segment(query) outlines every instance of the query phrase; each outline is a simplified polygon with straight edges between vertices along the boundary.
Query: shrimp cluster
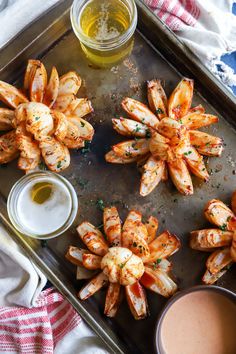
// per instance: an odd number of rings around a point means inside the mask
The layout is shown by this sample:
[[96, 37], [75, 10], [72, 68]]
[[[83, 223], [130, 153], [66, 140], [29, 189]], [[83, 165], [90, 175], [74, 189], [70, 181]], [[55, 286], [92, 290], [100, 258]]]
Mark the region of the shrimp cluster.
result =
[[126, 164], [136, 162], [138, 166], [142, 165], [142, 173], [140, 191], [141, 196], [146, 196], [154, 190], [161, 180], [168, 180], [168, 173], [179, 192], [185, 195], [193, 195], [193, 186], [190, 172], [203, 180], [208, 181], [209, 177], [202, 155], [209, 156], [220, 156], [223, 149], [223, 144], [222, 139], [197, 130], [202, 127], [208, 126], [214, 123], [218, 122], [218, 118], [210, 114], [205, 114], [205, 109], [200, 105], [191, 109], [194, 81], [184, 78], [173, 91], [168, 101], [160, 80], [153, 80], [148, 83], [147, 88], [148, 100], [150, 109], [145, 105], [131, 98], [125, 98], [122, 102], [122, 107], [131, 119], [122, 118], [118, 119], [112, 119], [113, 127], [120, 135], [133, 137], [132, 140], [125, 141], [112, 146], [112, 150], [107, 153], [105, 157], [106, 161], [111, 163]]
[[192, 249], [209, 252], [212, 252], [207, 260], [206, 265], [207, 269], [202, 279], [205, 284], [213, 284], [225, 273], [236, 260], [236, 190], [232, 197], [231, 204], [232, 210], [225, 205], [222, 201], [215, 199], [208, 202], [204, 211], [205, 216], [208, 221], [218, 228], [207, 229], [192, 231], [191, 234], [190, 246]]
[[152, 291], [165, 297], [169, 297], [177, 291], [177, 286], [173, 280], [171, 274], [172, 264], [167, 258], [176, 252], [180, 247], [180, 240], [168, 231], [166, 231], [156, 237], [156, 233], [158, 228], [158, 221], [155, 217], [150, 216], [146, 223], [142, 223], [142, 214], [134, 210], [130, 211], [122, 227], [118, 212], [115, 207], [106, 207], [103, 213], [103, 225], [105, 235], [96, 227], [86, 221], [79, 225], [77, 229], [80, 238], [87, 247], [86, 249], [70, 246], [67, 252], [66, 257], [69, 261], [77, 266], [77, 279], [92, 279], [79, 291], [78, 296], [81, 300], [85, 300], [97, 292], [104, 286], [108, 286], [106, 296], [104, 314], [109, 317], [114, 317], [118, 310], [122, 295], [123, 287], [130, 310], [136, 320], [142, 319], [146, 317], [148, 313], [148, 307], [144, 287]]
[[81, 85], [81, 79], [76, 72], [71, 71], [60, 77], [55, 67], [52, 68], [51, 74], [49, 80], [47, 78], [47, 73], [43, 63], [38, 60], [29, 60], [24, 77], [24, 90], [22, 91], [7, 83], [0, 81], [0, 100], [10, 108], [0, 108], [0, 131], [10, 131], [0, 136], [0, 164], [4, 164], [9, 162], [18, 157], [18, 167], [27, 173], [36, 169], [43, 158], [47, 167], [54, 172], [59, 172], [67, 168], [70, 164], [70, 156], [69, 149], [80, 148], [84, 147], [86, 141], [91, 141], [94, 134], [94, 130], [91, 124], [81, 118], [93, 111], [91, 103], [87, 98], [78, 98], [76, 95]]

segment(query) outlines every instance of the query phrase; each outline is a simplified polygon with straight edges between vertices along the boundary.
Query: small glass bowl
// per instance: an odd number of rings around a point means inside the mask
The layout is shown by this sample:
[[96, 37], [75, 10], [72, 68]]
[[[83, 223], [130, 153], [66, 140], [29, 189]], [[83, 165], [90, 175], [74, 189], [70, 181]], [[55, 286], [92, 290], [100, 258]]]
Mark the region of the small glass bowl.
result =
[[[81, 47], [89, 61], [95, 64], [100, 67], [108, 67], [122, 60], [131, 53], [133, 46], [133, 35], [137, 25], [137, 10], [135, 0], [118, 0], [116, 1], [124, 4], [128, 10], [130, 15], [130, 24], [126, 31], [120, 35], [110, 39], [102, 40], [98, 40], [90, 37], [85, 34], [82, 30], [80, 20], [81, 20], [81, 16], [86, 6], [91, 0], [74, 0], [71, 9], [71, 23], [75, 34], [80, 41]], [[92, 0], [94, 1], [102, 1], [100, 0]]]
[[[7, 209], [9, 218], [14, 227], [21, 233], [26, 236], [33, 238], [40, 239], [49, 239], [54, 238], [60, 235], [66, 231], [72, 224], [77, 214], [78, 208], [78, 201], [76, 193], [73, 187], [70, 182], [63, 177], [54, 173], [46, 171], [36, 171], [28, 174], [19, 179], [14, 185], [11, 190], [8, 197], [7, 204]], [[19, 199], [20, 194], [27, 185], [32, 182], [42, 182], [44, 179], [53, 183], [53, 181], [60, 182], [67, 191], [70, 198], [71, 209], [68, 217], [63, 224], [57, 229], [50, 233], [46, 234], [38, 234], [31, 232], [27, 231], [27, 226], [22, 223], [20, 219], [17, 211], [17, 207]]]

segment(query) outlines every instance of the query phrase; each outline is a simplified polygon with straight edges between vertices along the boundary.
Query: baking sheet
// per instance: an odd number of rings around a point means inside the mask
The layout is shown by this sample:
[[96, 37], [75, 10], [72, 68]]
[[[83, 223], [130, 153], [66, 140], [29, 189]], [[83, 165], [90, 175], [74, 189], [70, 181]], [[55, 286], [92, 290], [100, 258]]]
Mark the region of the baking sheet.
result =
[[[42, 247], [40, 242], [16, 236], [25, 249], [44, 270], [55, 284], [67, 297], [81, 314], [106, 342], [114, 353], [153, 353], [153, 338], [156, 319], [167, 299], [147, 291], [150, 315], [146, 320], [135, 322], [124, 300], [116, 318], [112, 320], [103, 316], [105, 289], [84, 303], [76, 299], [76, 293], [83, 283], [75, 280], [75, 267], [70, 264], [64, 258], [68, 245], [81, 245], [74, 227], [86, 219], [98, 226], [102, 223], [102, 213], [97, 204], [97, 199], [102, 199], [105, 205], [116, 205], [123, 220], [131, 208], [140, 210], [146, 218], [152, 214], [160, 220], [159, 233], [166, 228], [181, 238], [182, 249], [172, 257], [173, 268], [180, 290], [200, 283], [204, 271], [207, 254], [192, 250], [188, 246], [190, 231], [209, 226], [203, 216], [204, 205], [209, 199], [217, 197], [229, 204], [231, 194], [236, 185], [236, 137], [232, 118], [235, 113], [235, 107], [231, 95], [216, 83], [193, 57], [192, 67], [188, 64], [191, 60], [187, 53], [183, 52], [173, 36], [163, 26], [158, 43], [156, 37], [146, 37], [150, 29], [158, 29], [162, 24], [151, 16], [146, 8], [138, 1], [139, 9], [139, 31], [136, 31], [134, 49], [130, 57], [120, 64], [106, 70], [98, 69], [89, 64], [82, 53], [78, 40], [70, 29], [67, 12], [55, 21], [54, 25], [45, 29], [44, 34], [32, 42], [23, 55], [13, 58], [10, 64], [0, 71], [0, 78], [12, 82], [14, 78], [21, 80], [20, 74], [23, 70], [30, 53], [35, 57], [41, 58], [49, 71], [54, 64], [61, 75], [70, 70], [76, 70], [85, 81], [79, 92], [80, 97], [88, 96], [92, 102], [95, 112], [87, 118], [94, 125], [96, 133], [91, 146], [91, 151], [85, 154], [71, 150], [72, 164], [63, 174], [73, 185], [78, 195], [79, 203], [78, 216], [73, 226], [65, 235], [47, 242], [47, 247]], [[124, 114], [120, 106], [123, 97], [129, 96], [146, 103], [146, 81], [155, 78], [164, 79], [167, 95], [171, 92], [183, 75], [187, 75], [196, 80], [197, 86], [192, 106], [202, 103], [208, 113], [217, 114], [220, 118], [219, 124], [203, 130], [224, 138], [225, 150], [221, 158], [210, 158], [207, 167], [212, 174], [209, 183], [204, 183], [193, 177], [195, 195], [186, 197], [179, 194], [170, 181], [160, 184], [151, 195], [144, 198], [138, 195], [140, 176], [135, 165], [114, 165], [105, 163], [104, 156], [112, 144], [125, 140], [112, 129], [111, 118]], [[0, 203], [2, 214], [6, 214], [4, 199], [15, 182], [23, 173], [16, 169], [16, 161], [4, 167], [0, 167], [0, 191], [3, 197]], [[236, 292], [235, 265], [216, 283]], [[14, 64], [19, 69], [12, 74], [9, 69]], [[176, 49], [175, 53], [170, 51], [171, 46]], [[218, 101], [213, 103], [214, 95]], [[178, 52], [182, 55], [175, 59]], [[199, 92], [205, 93], [204, 99]], [[178, 67], [173, 66], [174, 60]], [[70, 2], [64, 2], [68, 7]]]

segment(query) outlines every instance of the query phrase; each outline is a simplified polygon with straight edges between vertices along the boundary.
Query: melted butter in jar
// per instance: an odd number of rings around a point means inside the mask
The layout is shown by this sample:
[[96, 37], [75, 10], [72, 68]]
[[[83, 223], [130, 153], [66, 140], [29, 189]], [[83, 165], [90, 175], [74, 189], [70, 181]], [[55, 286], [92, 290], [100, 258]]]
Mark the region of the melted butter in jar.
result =
[[76, 0], [73, 5], [71, 15], [72, 25], [75, 33], [80, 40], [82, 49], [90, 61], [100, 67], [105, 67], [120, 61], [131, 52], [133, 45], [133, 35], [137, 22], [137, 12], [134, 0], [98, 0], [82, 1]]

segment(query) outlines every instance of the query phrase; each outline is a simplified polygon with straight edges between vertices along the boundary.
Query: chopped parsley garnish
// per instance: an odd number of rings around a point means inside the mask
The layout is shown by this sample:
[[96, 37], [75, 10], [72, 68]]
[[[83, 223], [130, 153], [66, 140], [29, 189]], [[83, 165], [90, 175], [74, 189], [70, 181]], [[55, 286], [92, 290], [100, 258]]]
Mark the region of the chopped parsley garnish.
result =
[[134, 132], [139, 132], [141, 129], [137, 124], [136, 127], [134, 130]]
[[137, 247], [137, 243], [135, 242], [133, 242], [133, 247]]
[[153, 261], [153, 269], [156, 269], [158, 265], [161, 261], [161, 259], [157, 259], [154, 263]]
[[84, 127], [85, 125], [86, 124], [82, 121], [80, 121], [81, 127]]
[[225, 231], [226, 231], [227, 225], [225, 222], [224, 225], [223, 223], [220, 227], [219, 225], [220, 230]]
[[126, 264], [123, 263], [119, 264], [119, 267], [122, 269], [125, 265]]
[[124, 154], [128, 157], [132, 157], [132, 153], [128, 151]]
[[146, 131], [146, 137], [145, 135], [146, 139], [147, 139], [151, 138], [151, 133], [149, 129]]
[[47, 167], [45, 163], [41, 161], [38, 165], [39, 169], [42, 170], [47, 170]]
[[35, 121], [37, 121], [41, 118], [38, 116], [36, 118], [35, 116]]
[[62, 166], [62, 162], [60, 160], [57, 164], [57, 169], [60, 169]]
[[193, 152], [191, 151], [187, 151], [189, 152], [185, 152], [184, 155], [187, 156], [191, 154]]
[[157, 114], [163, 114], [164, 113], [162, 109], [160, 108], [159, 107], [156, 111]]
[[84, 180], [81, 178], [80, 177], [77, 181], [79, 186], [80, 186], [83, 190], [88, 183], [88, 180]]
[[91, 142], [89, 141], [85, 141], [85, 144], [81, 151], [82, 154], [85, 154], [91, 151], [90, 148], [90, 146]]
[[102, 211], [103, 211], [105, 207], [104, 202], [102, 199], [98, 199], [96, 203], [97, 207]]

